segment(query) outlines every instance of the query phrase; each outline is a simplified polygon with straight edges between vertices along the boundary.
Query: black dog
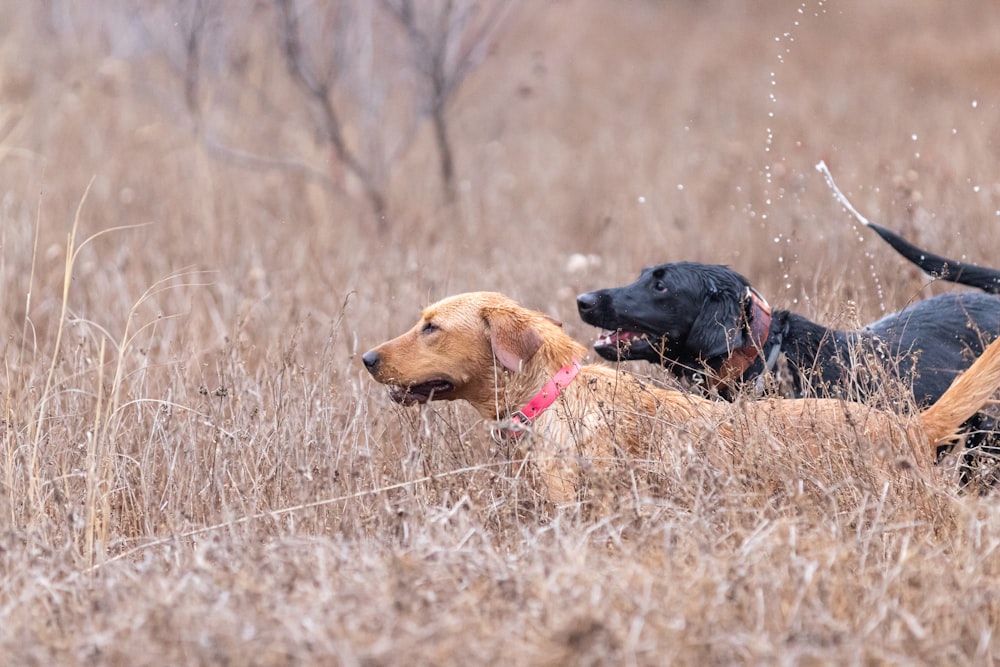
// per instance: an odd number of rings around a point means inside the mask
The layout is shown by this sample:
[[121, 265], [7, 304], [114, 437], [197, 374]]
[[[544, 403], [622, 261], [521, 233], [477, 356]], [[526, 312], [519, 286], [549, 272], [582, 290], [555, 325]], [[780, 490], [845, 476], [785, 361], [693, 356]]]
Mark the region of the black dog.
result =
[[[578, 311], [585, 322], [611, 331], [595, 342], [595, 351], [608, 360], [645, 360], [665, 366], [680, 377], [703, 379], [725, 397], [730, 397], [742, 386], [756, 381], [780, 363], [789, 370], [789, 395], [804, 396], [804, 387], [811, 387], [812, 395], [858, 397], [869, 395], [879, 383], [878, 377], [857, 371], [868, 366], [866, 359], [878, 359], [885, 372], [909, 385], [918, 404], [927, 404], [938, 399], [959, 372], [965, 369], [1000, 332], [1000, 297], [976, 292], [942, 295], [919, 302], [856, 331], [832, 330], [787, 310], [772, 310], [743, 276], [726, 267], [681, 261], [645, 269], [635, 283], [624, 287], [593, 291], [578, 296]], [[948, 273], [954, 279], [964, 283], [969, 271]]]
[[[597, 340], [595, 350], [608, 360], [643, 360], [661, 364], [680, 377], [704, 379], [724, 397], [730, 398], [744, 385], [759, 382], [779, 365], [788, 370], [788, 395], [802, 396], [807, 385], [814, 395], [865, 398], [880, 384], [879, 378], [863, 371], [867, 360], [878, 360], [883, 372], [909, 385], [918, 404], [934, 402], [1000, 331], [1000, 292], [1000, 272], [952, 260], [924, 251], [887, 229], [869, 224], [892, 247], [927, 273], [942, 279], [979, 288], [991, 294], [973, 292], [930, 297], [856, 331], [832, 330], [788, 311], [771, 309], [744, 277], [726, 267], [687, 262], [666, 264], [644, 270], [637, 281], [628, 286], [589, 292], [578, 296], [578, 311], [585, 322], [611, 331]], [[965, 424], [967, 454], [963, 456], [961, 483], [967, 486], [976, 474], [986, 486], [995, 485], [999, 475], [990, 469], [990, 460], [1000, 459], [1000, 433], [993, 418], [981, 413]]]

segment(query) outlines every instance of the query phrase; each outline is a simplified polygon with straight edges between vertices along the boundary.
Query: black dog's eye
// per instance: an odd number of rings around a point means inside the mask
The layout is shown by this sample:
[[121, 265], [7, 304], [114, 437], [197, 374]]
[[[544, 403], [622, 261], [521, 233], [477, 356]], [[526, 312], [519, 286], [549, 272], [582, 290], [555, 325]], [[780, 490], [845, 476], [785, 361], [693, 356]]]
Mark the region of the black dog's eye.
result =
[[439, 330], [438, 326], [432, 322], [427, 322], [422, 329], [421, 333], [425, 334], [429, 334]]
[[655, 289], [660, 292], [666, 292], [668, 288], [666, 284], [661, 280], [657, 280], [654, 284]]

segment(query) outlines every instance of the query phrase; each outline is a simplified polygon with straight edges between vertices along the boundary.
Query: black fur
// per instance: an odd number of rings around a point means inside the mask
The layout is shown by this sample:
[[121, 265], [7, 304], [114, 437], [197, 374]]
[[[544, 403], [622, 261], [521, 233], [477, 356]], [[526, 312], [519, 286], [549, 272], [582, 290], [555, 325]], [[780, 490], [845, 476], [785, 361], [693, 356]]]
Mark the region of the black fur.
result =
[[[856, 331], [832, 330], [793, 312], [775, 309], [764, 348], [742, 378], [743, 382], [753, 381], [763, 373], [766, 360], [774, 358], [776, 345], [791, 371], [792, 395], [802, 396], [806, 380], [818, 396], [855, 396], [846, 389], [860, 389], [863, 393], [873, 389], [854, 371], [863, 357], [882, 360], [886, 372], [912, 387], [914, 398], [922, 405], [939, 399], [959, 372], [968, 367], [990, 341], [1000, 333], [1000, 297], [973, 292], [942, 295], [916, 303]], [[592, 291], [578, 296], [578, 311], [586, 323], [619, 333], [620, 343], [609, 340], [594, 346], [600, 355], [611, 360], [643, 360], [663, 365], [680, 377], [691, 377], [709, 368], [717, 372], [732, 350], [745, 344], [749, 329], [748, 280], [726, 266], [681, 262], [646, 268], [636, 282], [624, 287]]]
[[873, 223], [867, 223], [871, 228], [904, 257], [918, 266], [926, 273], [940, 279], [977, 288], [992, 294], [1000, 294], [1000, 271], [993, 269], [980, 267], [930, 253], [914, 245], [894, 232]]

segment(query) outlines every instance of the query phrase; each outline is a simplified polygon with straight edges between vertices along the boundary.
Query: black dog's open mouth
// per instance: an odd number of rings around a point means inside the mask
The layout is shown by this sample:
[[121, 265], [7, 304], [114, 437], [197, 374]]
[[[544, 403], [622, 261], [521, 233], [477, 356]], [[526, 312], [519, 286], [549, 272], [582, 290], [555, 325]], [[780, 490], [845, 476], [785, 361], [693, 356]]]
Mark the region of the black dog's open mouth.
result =
[[603, 333], [594, 344], [594, 349], [604, 358], [610, 360], [629, 360], [640, 354], [649, 352], [652, 346], [649, 335], [637, 331], [619, 330]]
[[441, 399], [446, 398], [447, 394], [454, 390], [454, 385], [446, 380], [433, 380], [406, 387], [397, 385], [390, 388], [390, 397], [393, 401], [405, 405], [422, 404], [434, 399]]

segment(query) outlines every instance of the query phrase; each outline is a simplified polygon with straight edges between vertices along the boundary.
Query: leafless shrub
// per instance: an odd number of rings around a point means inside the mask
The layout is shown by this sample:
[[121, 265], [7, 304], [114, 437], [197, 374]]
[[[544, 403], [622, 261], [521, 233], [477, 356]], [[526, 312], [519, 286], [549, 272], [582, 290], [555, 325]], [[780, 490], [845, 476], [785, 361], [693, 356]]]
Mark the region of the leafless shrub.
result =
[[[331, 150], [330, 170], [319, 181], [332, 188], [351, 190], [345, 179], [357, 182], [378, 224], [385, 224], [393, 166], [409, 151], [425, 119], [430, 119], [438, 155], [439, 172], [446, 199], [453, 200], [455, 192], [455, 148], [449, 127], [447, 109], [465, 78], [482, 62], [512, 4], [512, 0], [469, 3], [456, 7], [455, 3], [363, 2], [310, 3], [293, 0], [274, 0], [276, 47], [285, 66], [284, 70], [314, 126], [318, 141]], [[203, 51], [206, 40], [214, 40], [213, 49], [237, 49], [231, 42], [237, 26], [262, 13], [243, 4], [198, 2], [157, 7], [159, 12], [174, 16], [177, 36], [163, 35], [161, 42], [177, 61], [186, 109], [196, 121], [207, 145], [217, 156], [249, 168], [293, 169], [315, 179], [323, 170], [292, 158], [269, 155], [223, 140], [210, 123], [203, 123]], [[277, 111], [295, 101], [262, 89]], [[393, 42], [401, 30], [407, 49], [377, 49], [375, 45]], [[240, 85], [260, 88], [262, 82], [245, 78]], [[210, 82], [219, 87], [218, 74]], [[229, 109], [227, 117], [239, 118]], [[216, 95], [215, 105], [225, 102]]]
[[[275, 0], [281, 17], [280, 32], [283, 51], [290, 75], [316, 109], [324, 139], [332, 146], [337, 158], [362, 184], [377, 220], [385, 221], [385, 176], [363, 163], [346, 141], [341, 120], [332, 97], [336, 83], [345, 66], [347, 37], [349, 31], [355, 30], [368, 37], [372, 32], [370, 11], [363, 11], [368, 6], [363, 3], [352, 8], [346, 4], [333, 8], [327, 8], [327, 13], [317, 23], [324, 28], [320, 31], [313, 30], [312, 49], [325, 52], [318, 58], [310, 58], [303, 43], [300, 11], [294, 0]], [[378, 98], [378, 94], [368, 95], [369, 99]], [[324, 43], [332, 46], [332, 50], [323, 47]], [[317, 17], [309, 17], [310, 23]]]

